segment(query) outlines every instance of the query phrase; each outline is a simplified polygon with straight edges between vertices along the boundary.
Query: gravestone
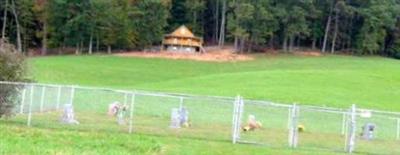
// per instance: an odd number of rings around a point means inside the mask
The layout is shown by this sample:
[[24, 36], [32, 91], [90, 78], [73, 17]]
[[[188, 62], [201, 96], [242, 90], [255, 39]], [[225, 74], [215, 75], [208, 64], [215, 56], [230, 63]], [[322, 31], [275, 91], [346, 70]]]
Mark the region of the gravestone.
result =
[[125, 125], [126, 123], [125, 118], [127, 107], [125, 106], [119, 106], [117, 110], [117, 115], [116, 113], [117, 117], [117, 123], [120, 125]]
[[190, 126], [189, 119], [189, 113], [187, 109], [183, 107], [179, 108], [172, 108], [171, 115], [171, 122], [170, 127], [173, 128], [189, 127]]
[[73, 105], [71, 104], [65, 104], [64, 107], [64, 112], [61, 119], [61, 122], [67, 124], [79, 124], [79, 123], [76, 119], [75, 121], [74, 112]]
[[180, 128], [181, 126], [181, 122], [180, 124], [181, 119], [180, 115], [179, 110], [178, 108], [172, 108], [171, 113], [171, 119], [170, 128]]
[[374, 133], [376, 126], [375, 124], [371, 123], [366, 123], [362, 128], [362, 135], [361, 133], [362, 138], [366, 140], [370, 140], [374, 139]]
[[179, 111], [180, 121], [180, 125], [183, 126], [189, 122], [189, 113], [187, 109], [185, 108], [180, 108]]

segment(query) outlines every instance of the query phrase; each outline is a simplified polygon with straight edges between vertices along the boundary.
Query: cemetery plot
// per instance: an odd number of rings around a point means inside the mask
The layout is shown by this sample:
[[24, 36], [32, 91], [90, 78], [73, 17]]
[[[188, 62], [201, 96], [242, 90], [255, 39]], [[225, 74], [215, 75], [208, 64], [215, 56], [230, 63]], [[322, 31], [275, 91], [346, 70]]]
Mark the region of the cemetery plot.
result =
[[368, 111], [360, 111], [357, 116], [356, 141], [355, 152], [358, 153], [384, 154], [400, 154], [400, 148], [396, 146], [399, 144], [399, 135], [400, 137], [399, 124], [400, 122], [398, 118], [388, 117], [379, 113]]
[[288, 125], [288, 120], [289, 106], [279, 106], [265, 102], [250, 101], [244, 100], [241, 107], [240, 105], [238, 110], [237, 115], [239, 115], [237, 122], [237, 130], [236, 141], [239, 143], [245, 143], [265, 145], [271, 147], [288, 147], [288, 132], [289, 134]]
[[317, 108], [299, 107], [299, 117], [297, 126], [298, 134], [298, 148], [319, 148], [329, 150], [334, 150], [340, 152], [344, 151], [345, 135], [346, 120], [345, 119], [346, 113], [344, 112], [321, 108]]
[[198, 138], [214, 140], [223, 140], [230, 141], [231, 129], [231, 117], [233, 101], [217, 100], [211, 100], [206, 98], [176, 97], [160, 97], [136, 94], [135, 101], [135, 105], [133, 123], [133, 131], [137, 133], [141, 133], [159, 135], [164, 135], [177, 136], [191, 138]]
[[[0, 82], [1, 85], [19, 85], [15, 89], [15, 94], [10, 96], [10, 101], [16, 103], [14, 109], [16, 116], [1, 122], [38, 128], [43, 128], [55, 130], [75, 130], [87, 132], [135, 133], [162, 136], [172, 136], [191, 139], [198, 139], [262, 145], [273, 148], [290, 148], [315, 149], [339, 152], [371, 153], [376, 154], [400, 154], [400, 150], [397, 146], [400, 138], [400, 114], [393, 112], [378, 111], [362, 109], [357, 109], [354, 104], [351, 109], [344, 109], [299, 105], [278, 104], [265, 101], [246, 100], [239, 96], [235, 98], [162, 94], [143, 91], [127, 91], [98, 88], [89, 88], [74, 86], [65, 86], [15, 83], [5, 84]], [[2, 86], [3, 91], [7, 91], [5, 86]]]

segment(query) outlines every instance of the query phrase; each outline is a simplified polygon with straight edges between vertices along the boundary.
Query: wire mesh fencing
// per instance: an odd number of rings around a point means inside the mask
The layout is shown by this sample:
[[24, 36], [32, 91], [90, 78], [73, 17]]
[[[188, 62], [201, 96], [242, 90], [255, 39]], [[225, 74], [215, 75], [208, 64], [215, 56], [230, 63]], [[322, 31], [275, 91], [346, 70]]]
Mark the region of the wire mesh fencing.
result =
[[373, 154], [400, 154], [400, 148], [398, 147], [400, 135], [400, 120], [397, 115], [389, 114], [385, 112], [381, 112], [366, 110], [359, 110], [356, 120], [357, 120], [356, 135], [356, 147], [355, 151], [362, 153]]
[[288, 113], [291, 105], [280, 105], [268, 102], [258, 101], [244, 100], [243, 102], [242, 109], [238, 110], [241, 116], [238, 119], [238, 125], [236, 141], [240, 143], [259, 144], [264, 145], [271, 147], [288, 147], [288, 120], [289, 118]]
[[278, 104], [262, 101], [247, 101], [237, 97], [234, 107], [232, 132], [233, 143], [240, 143], [257, 144], [280, 148], [285, 147], [303, 149], [315, 149], [335, 152], [339, 152], [377, 154], [399, 154], [400, 148], [395, 146], [399, 143], [400, 135], [400, 124], [399, 113], [393, 112], [378, 111], [362, 109], [357, 109], [354, 104], [352, 108], [346, 109], [300, 105], [295, 104], [291, 105]]
[[0, 123], [60, 130], [73, 130], [93, 132], [105, 132], [132, 133], [162, 136], [171, 136], [185, 138], [253, 144], [257, 144], [275, 148], [320, 149], [337, 152], [354, 152], [376, 154], [400, 154], [400, 148], [396, 147], [400, 139], [400, 113], [362, 109], [354, 107], [347, 109], [311, 106], [294, 104], [278, 104], [273, 102], [243, 99], [239, 96], [235, 98], [226, 97], [196, 96], [180, 94], [170, 94], [155, 92], [116, 90], [112, 89], [27, 83], [0, 82], [1, 99], [13, 104], [14, 115], [4, 119], [0, 119]]
[[[232, 113], [232, 101], [228, 100], [204, 98], [188, 97], [164, 96], [136, 93], [135, 98], [135, 104], [133, 120], [133, 131], [137, 133], [160, 135], [171, 135], [183, 137], [203, 139], [222, 140], [230, 141], [231, 111]], [[174, 111], [182, 116], [186, 115], [187, 119], [178, 117], [179, 118], [173, 118]], [[181, 113], [185, 110], [185, 114]]]
[[336, 151], [339, 152], [344, 150], [345, 134], [345, 121], [346, 113], [339, 111], [324, 108], [310, 107], [305, 106], [299, 108], [299, 118], [297, 127], [299, 131], [298, 138], [298, 147], [303, 148], [317, 148]]

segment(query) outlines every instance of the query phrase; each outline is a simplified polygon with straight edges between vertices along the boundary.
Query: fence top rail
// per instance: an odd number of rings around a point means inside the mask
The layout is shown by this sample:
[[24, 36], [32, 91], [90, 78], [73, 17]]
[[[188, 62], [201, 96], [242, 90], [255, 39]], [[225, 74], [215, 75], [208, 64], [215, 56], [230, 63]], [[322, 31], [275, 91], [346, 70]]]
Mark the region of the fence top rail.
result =
[[333, 111], [344, 112], [348, 111], [348, 109], [336, 108], [332, 107], [320, 106], [304, 105], [301, 105], [302, 108], [305, 109], [321, 110]]
[[22, 85], [31, 85], [49, 87], [56, 87], [54, 88], [63, 87], [91, 90], [99, 90], [116, 92], [121, 93], [132, 93], [140, 95], [144, 95], [155, 96], [163, 97], [182, 98], [206, 98], [223, 100], [232, 101], [236, 98], [232, 97], [212, 96], [188, 95], [190, 94], [169, 93], [153, 91], [139, 90], [136, 89], [132, 90], [120, 90], [108, 88], [98, 87], [81, 86], [77, 85], [63, 85], [36, 83], [18, 82], [0, 81], [0, 84]]
[[[50, 84], [36, 83], [18, 82], [4, 81], [0, 81], [0, 84], [23, 85], [32, 85], [48, 87], [56, 87], [54, 88], [64, 87], [81, 89], [90, 90], [98, 90], [109, 91], [119, 93], [134, 94], [152, 96], [165, 97], [178, 98], [189, 99], [187, 98], [210, 99], [214, 99], [222, 101], [234, 101], [235, 97], [212, 96], [193, 95], [189, 94], [169, 93], [156, 91], [136, 90], [138, 89], [130, 90], [121, 90], [108, 88], [96, 87], [83, 86], [75, 85], [66, 85]], [[323, 106], [301, 105], [298, 105], [302, 108], [305, 108], [324, 111], [329, 111], [331, 112], [335, 111], [339, 113], [347, 112], [347, 109]], [[279, 107], [283, 107], [288, 108], [294, 106], [291, 104], [287, 104], [277, 103], [269, 101], [257, 100], [246, 99], [245, 101], [251, 104], [269, 105]], [[379, 114], [397, 116], [393, 118], [400, 117], [400, 112], [388, 111], [377, 110], [367, 109], [358, 108], [357, 111], [368, 111]]]
[[300, 106], [300, 109], [305, 111], [314, 112], [321, 112], [325, 113], [340, 114], [347, 114], [350, 112], [346, 111], [332, 110], [331, 109], [315, 108], [305, 108]]
[[234, 101], [235, 99], [235, 97], [231, 97], [215, 96], [207, 96], [195, 95], [185, 94], [175, 93], [171, 93], [156, 91], [137, 90], [135, 89], [134, 91], [138, 93], [147, 94], [160, 94], [172, 97], [187, 98], [194, 98], [211, 99], [215, 99], [229, 101]]
[[119, 90], [115, 89], [106, 88], [96, 87], [86, 87], [75, 85], [58, 85], [52, 84], [34, 83], [16, 82], [0, 81], [0, 84], [20, 85], [26, 85], [30, 86], [32, 85], [42, 87], [50, 87], [57, 88], [61, 87], [68, 88], [82, 89], [91, 90], [97, 90], [108, 91], [120, 93], [132, 93], [132, 91]]
[[269, 101], [265, 101], [255, 100], [245, 99], [244, 102], [251, 104], [264, 105], [268, 105], [276, 107], [289, 108], [293, 106], [294, 105], [286, 104], [282, 104], [276, 103]]
[[389, 115], [395, 115], [400, 117], [400, 112], [386, 111], [377, 110], [367, 109], [359, 109], [361, 108], [357, 109], [357, 111], [363, 112], [364, 111], [368, 111], [372, 113], [378, 114]]

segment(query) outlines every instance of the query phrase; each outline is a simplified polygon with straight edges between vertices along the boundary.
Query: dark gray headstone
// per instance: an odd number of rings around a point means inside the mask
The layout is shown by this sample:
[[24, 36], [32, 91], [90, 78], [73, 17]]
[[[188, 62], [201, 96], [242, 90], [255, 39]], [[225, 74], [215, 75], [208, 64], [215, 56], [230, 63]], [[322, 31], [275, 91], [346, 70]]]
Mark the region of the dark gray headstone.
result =
[[372, 123], [367, 123], [363, 125], [362, 130], [362, 135], [361, 133], [362, 138], [366, 140], [370, 140], [374, 139], [374, 133], [376, 129], [376, 125]]

